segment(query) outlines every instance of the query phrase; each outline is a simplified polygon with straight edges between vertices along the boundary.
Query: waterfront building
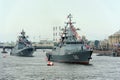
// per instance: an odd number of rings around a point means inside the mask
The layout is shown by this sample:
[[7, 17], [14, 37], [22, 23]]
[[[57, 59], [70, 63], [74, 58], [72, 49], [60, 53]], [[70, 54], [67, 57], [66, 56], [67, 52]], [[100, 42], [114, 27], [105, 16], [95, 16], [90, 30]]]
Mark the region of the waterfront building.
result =
[[110, 48], [111, 48], [115, 47], [113, 46], [120, 43], [120, 30], [116, 32], [112, 35], [110, 35], [108, 40], [109, 42]]
[[99, 40], [95, 40], [94, 44], [96, 49], [100, 48], [99, 47], [99, 43], [100, 41]]
[[95, 45], [94, 46], [94, 41], [90, 41], [89, 43], [90, 47], [94, 49]]
[[109, 48], [109, 46], [108, 39], [103, 39], [105, 40], [98, 40], [92, 41], [89, 43], [90, 47], [94, 49], [95, 50], [108, 50]]
[[4, 44], [5, 43], [0, 42], [0, 46], [1, 48]]
[[60, 38], [61, 34], [61, 26], [57, 26], [59, 27], [53, 27], [53, 40], [54, 42], [58, 42]]
[[105, 39], [99, 42], [99, 49], [104, 50], [108, 50], [109, 48], [109, 44], [108, 39]]

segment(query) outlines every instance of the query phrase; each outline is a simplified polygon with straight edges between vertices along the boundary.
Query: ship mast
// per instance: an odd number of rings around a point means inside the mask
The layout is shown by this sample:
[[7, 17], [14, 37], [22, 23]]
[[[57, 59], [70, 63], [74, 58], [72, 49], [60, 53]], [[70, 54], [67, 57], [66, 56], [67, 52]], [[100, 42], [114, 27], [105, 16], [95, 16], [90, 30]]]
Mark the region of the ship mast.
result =
[[67, 26], [69, 23], [70, 27], [73, 27], [72, 23], [73, 24], [76, 22], [72, 22], [72, 15], [70, 14], [66, 17], [69, 19], [67, 23]]
[[66, 36], [64, 37], [67, 38], [66, 33], [67, 35], [67, 27], [69, 24], [71, 28], [73, 23], [71, 19], [72, 17], [72, 15], [70, 14], [66, 17], [69, 19], [67, 23], [66, 21], [66, 27], [65, 25], [64, 33], [62, 33]]
[[74, 22], [72, 22], [71, 17], [72, 19], [72, 15], [70, 13], [67, 18], [70, 20], [67, 22], [67, 26], [69, 24], [72, 31], [75, 37], [79, 40], [81, 40], [81, 38], [77, 32], [77, 30], [78, 30], [80, 29], [76, 29], [72, 24], [76, 23]]
[[23, 29], [22, 30], [21, 35], [24, 36], [25, 36], [25, 33]]
[[[65, 40], [75, 40], [75, 41], [78, 40], [78, 41], [81, 41], [81, 39], [77, 32], [78, 29], [75, 28], [74, 25], [73, 25], [75, 22], [72, 22], [72, 15], [70, 14], [67, 17], [68, 18], [68, 22], [66, 22], [66, 25], [65, 28], [63, 29], [62, 38], [64, 38], [64, 42]], [[69, 26], [68, 29], [67, 26]], [[63, 40], [63, 39], [62, 39]]]

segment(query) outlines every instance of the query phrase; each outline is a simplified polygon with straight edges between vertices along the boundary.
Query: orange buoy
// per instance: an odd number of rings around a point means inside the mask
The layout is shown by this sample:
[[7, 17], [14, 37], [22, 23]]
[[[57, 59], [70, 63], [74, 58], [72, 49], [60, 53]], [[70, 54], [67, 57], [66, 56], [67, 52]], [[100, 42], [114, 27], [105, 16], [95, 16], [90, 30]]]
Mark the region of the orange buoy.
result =
[[47, 66], [53, 66], [54, 65], [53, 62], [49, 61], [48, 60]]

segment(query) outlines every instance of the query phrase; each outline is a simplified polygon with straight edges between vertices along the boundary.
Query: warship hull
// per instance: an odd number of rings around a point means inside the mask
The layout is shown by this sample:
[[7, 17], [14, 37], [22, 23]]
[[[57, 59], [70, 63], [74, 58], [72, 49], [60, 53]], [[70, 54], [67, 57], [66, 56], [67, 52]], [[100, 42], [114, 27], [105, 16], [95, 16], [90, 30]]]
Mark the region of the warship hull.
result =
[[13, 49], [10, 53], [10, 55], [21, 56], [32, 57], [33, 56], [34, 48], [30, 47], [32, 48], [24, 48], [19, 50], [15, 50]]
[[48, 59], [48, 61], [59, 62], [70, 63], [83, 64], [89, 64], [89, 60], [93, 58], [91, 58], [92, 52], [93, 51], [85, 51], [83, 52], [79, 52], [68, 54], [60, 55], [56, 55], [52, 53], [46, 53], [46, 55]]

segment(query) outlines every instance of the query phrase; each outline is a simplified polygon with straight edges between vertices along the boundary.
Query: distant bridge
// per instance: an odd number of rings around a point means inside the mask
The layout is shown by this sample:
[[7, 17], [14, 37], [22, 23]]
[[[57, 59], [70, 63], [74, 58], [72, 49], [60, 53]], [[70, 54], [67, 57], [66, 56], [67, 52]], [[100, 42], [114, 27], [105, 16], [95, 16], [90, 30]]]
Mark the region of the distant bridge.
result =
[[53, 46], [34, 46], [36, 50], [37, 49], [53, 49]]

